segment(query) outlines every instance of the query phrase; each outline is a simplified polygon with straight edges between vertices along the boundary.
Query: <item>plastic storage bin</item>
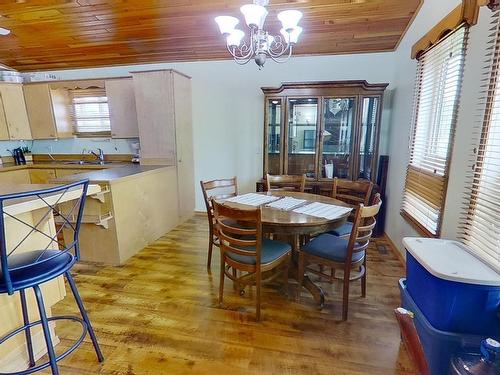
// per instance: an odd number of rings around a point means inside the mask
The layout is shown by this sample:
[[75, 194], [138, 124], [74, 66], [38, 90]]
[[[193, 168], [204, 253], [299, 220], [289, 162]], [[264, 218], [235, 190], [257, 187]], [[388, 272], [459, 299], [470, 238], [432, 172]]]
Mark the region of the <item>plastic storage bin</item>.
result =
[[402, 307], [414, 313], [414, 323], [422, 345], [432, 375], [445, 375], [449, 373], [450, 363], [451, 358], [458, 354], [465, 353], [478, 353], [481, 341], [489, 336], [485, 336], [456, 333], [439, 330], [433, 327], [411, 297], [407, 288], [405, 279], [401, 279], [399, 283]]
[[414, 301], [434, 328], [446, 331], [475, 334], [482, 334], [500, 336], [500, 274], [475, 257], [467, 250], [466, 246], [456, 241], [425, 238], [404, 238], [403, 243], [407, 251], [407, 285], [409, 293]]

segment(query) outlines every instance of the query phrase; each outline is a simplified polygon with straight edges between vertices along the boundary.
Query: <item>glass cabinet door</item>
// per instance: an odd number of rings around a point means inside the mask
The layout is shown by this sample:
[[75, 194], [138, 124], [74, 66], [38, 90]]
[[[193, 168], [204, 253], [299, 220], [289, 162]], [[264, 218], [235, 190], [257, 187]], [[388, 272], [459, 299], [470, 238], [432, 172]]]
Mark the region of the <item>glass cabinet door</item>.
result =
[[358, 178], [371, 180], [375, 177], [374, 175], [375, 171], [373, 170], [376, 161], [374, 159], [377, 137], [377, 125], [379, 106], [379, 97], [364, 97], [362, 104], [362, 115], [360, 132], [359, 153], [359, 174]]
[[320, 169], [322, 178], [331, 178], [335, 177], [344, 178], [351, 178], [351, 165], [353, 148], [354, 136], [353, 132], [355, 120], [355, 97], [351, 98], [325, 98], [323, 104], [323, 122], [322, 145], [321, 164]]
[[281, 127], [282, 99], [268, 99], [267, 118], [267, 173], [274, 175], [278, 175], [281, 174], [281, 146], [282, 140]]
[[318, 98], [290, 98], [288, 101], [287, 115], [288, 114], [288, 145], [287, 173], [293, 175], [298, 175], [305, 174], [309, 178], [316, 178], [316, 139], [318, 124]]

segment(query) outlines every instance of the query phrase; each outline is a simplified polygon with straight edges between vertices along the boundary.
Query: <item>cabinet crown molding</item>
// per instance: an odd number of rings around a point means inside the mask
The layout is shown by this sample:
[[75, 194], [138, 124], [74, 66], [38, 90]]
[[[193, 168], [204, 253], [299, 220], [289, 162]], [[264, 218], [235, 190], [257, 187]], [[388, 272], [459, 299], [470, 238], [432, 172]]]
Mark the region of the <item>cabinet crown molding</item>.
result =
[[321, 89], [329, 90], [327, 89], [350, 88], [358, 88], [365, 91], [384, 91], [390, 83], [379, 83], [373, 84], [369, 83], [365, 80], [344, 80], [342, 81], [321, 81], [299, 82], [285, 82], [279, 87], [261, 87], [262, 91], [267, 95], [272, 94], [278, 94], [283, 93], [287, 90], [314, 89], [314, 90]]

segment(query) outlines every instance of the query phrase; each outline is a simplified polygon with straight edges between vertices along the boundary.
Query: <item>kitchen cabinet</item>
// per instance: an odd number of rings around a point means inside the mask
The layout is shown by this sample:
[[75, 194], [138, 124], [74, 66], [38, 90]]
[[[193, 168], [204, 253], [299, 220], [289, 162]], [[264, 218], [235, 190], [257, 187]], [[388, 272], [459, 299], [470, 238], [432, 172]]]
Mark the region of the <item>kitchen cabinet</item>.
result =
[[12, 170], [8, 171], [0, 172], [0, 183], [15, 184], [30, 184], [30, 178], [29, 171], [26, 169], [20, 169], [16, 170]]
[[56, 177], [56, 173], [54, 169], [29, 169], [30, 180], [32, 184], [47, 184]]
[[28, 84], [23, 87], [24, 95], [29, 122], [33, 139], [48, 139], [73, 138], [73, 131], [71, 119], [69, 111], [69, 95], [67, 91], [60, 89], [52, 89], [48, 83], [37, 83], [35, 84]]
[[57, 169], [55, 170], [56, 178], [60, 178], [65, 176], [72, 175], [76, 174], [81, 173], [89, 172], [89, 170], [80, 168], [81, 169]]
[[375, 181], [376, 176], [380, 130], [380, 122], [383, 94], [387, 84], [370, 84], [365, 81], [340, 81], [333, 82], [287, 83], [278, 88], [262, 88], [265, 95], [264, 151], [263, 176], [267, 174], [287, 174], [296, 175], [305, 174], [309, 181], [330, 181], [334, 177], [356, 180], [361, 179]]
[[194, 171], [192, 129], [191, 96], [191, 78], [174, 70], [159, 70], [155, 71], [132, 72], [141, 148], [141, 164], [154, 164], [176, 166], [177, 170], [178, 197], [178, 210], [181, 222], [193, 215], [195, 198], [193, 169]]
[[27, 140], [32, 139], [25, 103], [22, 86], [21, 84], [7, 83], [0, 83], [0, 95], [3, 114], [8, 131], [10, 140]]
[[112, 138], [138, 138], [139, 136], [136, 107], [134, 91], [134, 86], [132, 78], [120, 78], [116, 79], [110, 79], [105, 81], [105, 89], [108, 102], [110, 118], [111, 134]]
[[3, 105], [0, 105], [0, 140], [10, 140], [10, 138], [8, 129], [7, 122], [5, 115], [4, 108], [3, 110]]

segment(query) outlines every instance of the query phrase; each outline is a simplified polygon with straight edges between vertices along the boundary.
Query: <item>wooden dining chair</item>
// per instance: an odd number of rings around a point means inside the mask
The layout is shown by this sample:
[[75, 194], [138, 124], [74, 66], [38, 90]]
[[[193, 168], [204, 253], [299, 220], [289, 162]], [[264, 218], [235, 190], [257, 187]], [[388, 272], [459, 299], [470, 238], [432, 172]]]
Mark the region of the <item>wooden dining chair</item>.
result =
[[278, 190], [286, 190], [291, 191], [304, 192], [305, 188], [306, 176], [304, 175], [274, 175], [266, 174], [266, 181], [267, 191]]
[[[356, 206], [359, 204], [368, 205], [370, 200], [374, 184], [370, 181], [364, 180], [352, 181], [335, 177], [333, 181], [332, 198], [339, 200], [351, 205]], [[329, 232], [331, 234], [341, 237], [349, 237], [352, 231], [354, 217], [353, 216], [341, 226]]]
[[213, 246], [219, 247], [219, 240], [214, 226], [215, 221], [211, 199], [225, 199], [238, 195], [237, 177], [231, 177], [233, 178], [211, 180], [209, 181], [200, 181], [200, 183], [203, 194], [206, 207], [209, 226], [209, 244], [208, 251], [207, 268], [210, 270]]
[[[261, 286], [263, 282], [271, 281], [279, 276], [283, 277], [285, 291], [288, 295], [288, 273], [292, 248], [288, 243], [262, 238], [261, 208], [246, 210], [232, 208], [212, 200], [220, 243], [221, 255], [219, 298], [219, 304], [223, 303], [224, 281], [225, 276], [234, 281], [239, 291], [241, 285], [256, 285], [256, 318], [259, 322], [261, 315], [260, 311], [261, 303]], [[279, 272], [274, 272], [266, 279], [262, 279], [263, 273], [280, 267]]]
[[[326, 233], [318, 236], [301, 248], [299, 256], [299, 286], [303, 283], [304, 272], [310, 272], [321, 277], [330, 280], [332, 276], [324, 273], [321, 266], [333, 269], [343, 269], [343, 290], [342, 319], [347, 321], [348, 309], [349, 285], [351, 281], [361, 279], [361, 286], [362, 296], [366, 297], [366, 251], [369, 244], [373, 229], [376, 223], [375, 218], [379, 211], [382, 203], [380, 194], [376, 194], [372, 206], [365, 206], [360, 203], [355, 210], [352, 233], [348, 239], [342, 238]], [[308, 267], [309, 264], [315, 264], [320, 266], [319, 270]], [[351, 277], [351, 270], [357, 270], [357, 273]]]

